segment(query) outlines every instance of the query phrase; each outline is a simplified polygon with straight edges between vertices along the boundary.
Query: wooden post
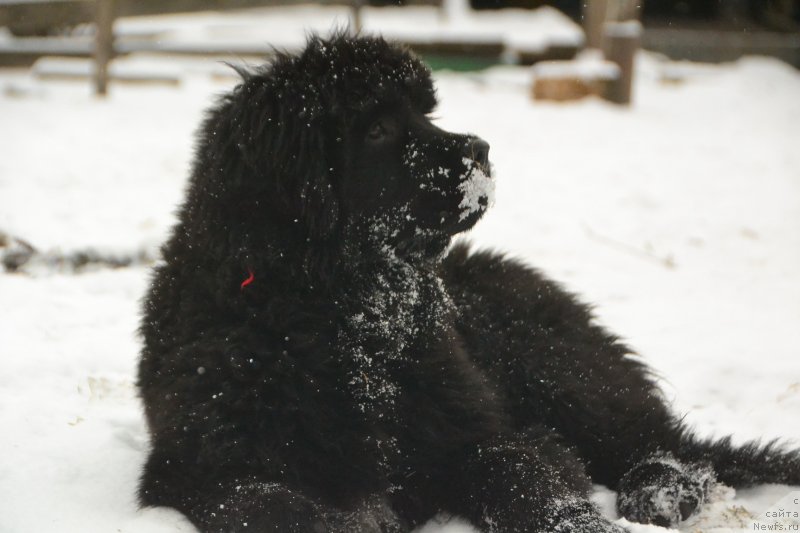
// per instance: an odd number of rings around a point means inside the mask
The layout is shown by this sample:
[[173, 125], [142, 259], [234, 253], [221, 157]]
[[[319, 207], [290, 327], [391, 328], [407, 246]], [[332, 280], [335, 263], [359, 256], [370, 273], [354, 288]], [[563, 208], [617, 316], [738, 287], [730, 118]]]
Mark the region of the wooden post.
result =
[[603, 25], [606, 20], [608, 8], [608, 0], [585, 0], [583, 6], [583, 22], [586, 35], [586, 48], [601, 48], [603, 37]]
[[601, 49], [603, 43], [605, 22], [615, 22], [631, 20], [640, 20], [643, 0], [585, 0], [583, 6], [583, 24], [587, 39], [585, 47]]
[[641, 22], [630, 20], [625, 22], [610, 22], [605, 24], [603, 50], [605, 58], [617, 64], [620, 69], [620, 77], [608, 84], [604, 97], [612, 102], [625, 105], [630, 104], [632, 97], [632, 86], [635, 54], [639, 47], [642, 30]]
[[351, 0], [352, 20], [352, 24], [350, 27], [350, 32], [351, 36], [355, 37], [362, 31], [363, 27], [361, 12], [364, 4], [364, 0]]
[[95, 16], [96, 34], [94, 52], [94, 59], [95, 69], [94, 73], [95, 93], [104, 97], [107, 93], [109, 64], [114, 54], [114, 42], [113, 27], [115, 15], [115, 0], [96, 0], [96, 9]]

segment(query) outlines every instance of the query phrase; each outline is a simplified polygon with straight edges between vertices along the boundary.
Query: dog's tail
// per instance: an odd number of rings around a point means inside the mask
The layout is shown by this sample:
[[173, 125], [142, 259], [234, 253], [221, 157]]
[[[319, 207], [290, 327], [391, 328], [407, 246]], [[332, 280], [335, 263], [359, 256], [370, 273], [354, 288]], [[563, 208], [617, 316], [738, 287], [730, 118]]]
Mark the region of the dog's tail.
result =
[[738, 446], [733, 444], [731, 437], [719, 439], [700, 439], [684, 429], [680, 434], [678, 455], [686, 461], [712, 464], [717, 475], [717, 479], [728, 486], [743, 487], [767, 483], [794, 485], [800, 486], [800, 449], [789, 450], [778, 439], [764, 444], [757, 441]]

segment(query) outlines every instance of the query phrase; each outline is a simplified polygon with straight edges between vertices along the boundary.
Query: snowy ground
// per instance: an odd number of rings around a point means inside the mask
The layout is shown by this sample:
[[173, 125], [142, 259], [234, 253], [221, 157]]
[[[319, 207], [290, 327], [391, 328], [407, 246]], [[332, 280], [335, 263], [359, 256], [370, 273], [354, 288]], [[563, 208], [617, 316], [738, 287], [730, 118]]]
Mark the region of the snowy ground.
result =
[[[498, 178], [496, 206], [470, 235], [477, 244], [506, 250], [535, 264], [595, 305], [600, 320], [629, 340], [660, 373], [669, 399], [704, 434], [734, 434], [737, 439], [787, 437], [800, 447], [800, 100], [800, 73], [777, 61], [755, 57], [722, 66], [675, 64], [644, 55], [639, 60], [635, 106], [629, 111], [595, 100], [563, 105], [530, 101], [530, 71], [508, 66], [473, 75], [439, 74], [441, 127], [480, 134], [490, 142]], [[138, 349], [137, 326], [138, 301], [147, 286], [146, 266], [72, 274], [40, 268], [28, 274], [0, 274], [0, 533], [189, 532], [194, 529], [177, 513], [162, 509], [136, 510], [133, 491], [148, 442], [132, 380]], [[208, 75], [218, 67], [197, 59], [169, 65], [182, 78], [179, 87], [113, 86], [109, 100], [94, 100], [86, 83], [40, 82], [21, 72], [0, 70], [0, 230], [24, 239], [43, 250], [95, 249], [121, 253], [154, 250], [166, 232], [185, 183], [195, 125], [214, 94], [226, 90], [233, 80]], [[763, 511], [791, 492], [789, 487], [771, 486], [724, 494], [683, 530], [695, 532], [750, 530]], [[463, 524], [427, 525], [425, 533], [463, 533], [471, 530]], [[595, 498], [612, 514], [613, 494], [599, 488]], [[660, 528], [633, 526], [636, 532], [656, 532]]]

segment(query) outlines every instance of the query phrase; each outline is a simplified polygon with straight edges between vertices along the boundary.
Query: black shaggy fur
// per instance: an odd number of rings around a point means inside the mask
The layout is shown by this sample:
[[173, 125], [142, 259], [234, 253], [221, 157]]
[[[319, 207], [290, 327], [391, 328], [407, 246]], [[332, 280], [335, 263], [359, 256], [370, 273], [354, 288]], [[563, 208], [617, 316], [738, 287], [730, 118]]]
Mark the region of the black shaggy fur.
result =
[[495, 254], [448, 247], [452, 236], [472, 226], [486, 209], [489, 190], [488, 145], [477, 137], [443, 132], [426, 118], [437, 102], [428, 70], [410, 53], [378, 38], [312, 38], [301, 55], [281, 55], [264, 68], [243, 72], [243, 81], [212, 108], [201, 128], [190, 187], [145, 303], [141, 329], [144, 341], [138, 381], [153, 445], [140, 482], [141, 504], [170, 506], [184, 512], [202, 532], [358, 533], [407, 532], [440, 511], [464, 517], [486, 532], [619, 532], [586, 499], [591, 480], [618, 489], [622, 515], [645, 523], [676, 524], [702, 503], [715, 479], [736, 485], [770, 482], [800, 484], [800, 456], [773, 445], [733, 447], [729, 441], [707, 442], [696, 439], [667, 408], [647, 370], [618, 338], [594, 324], [588, 307], [530, 267]]

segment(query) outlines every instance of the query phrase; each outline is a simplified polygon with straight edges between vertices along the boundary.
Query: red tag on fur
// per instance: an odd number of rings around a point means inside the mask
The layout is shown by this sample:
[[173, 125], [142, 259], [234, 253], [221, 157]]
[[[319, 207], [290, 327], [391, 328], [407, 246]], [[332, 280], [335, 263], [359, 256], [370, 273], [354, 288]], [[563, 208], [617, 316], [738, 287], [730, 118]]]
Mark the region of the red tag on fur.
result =
[[242, 282], [239, 289], [243, 290], [243, 289], [254, 281], [254, 274], [252, 270], [253, 269], [248, 268], [249, 277]]

